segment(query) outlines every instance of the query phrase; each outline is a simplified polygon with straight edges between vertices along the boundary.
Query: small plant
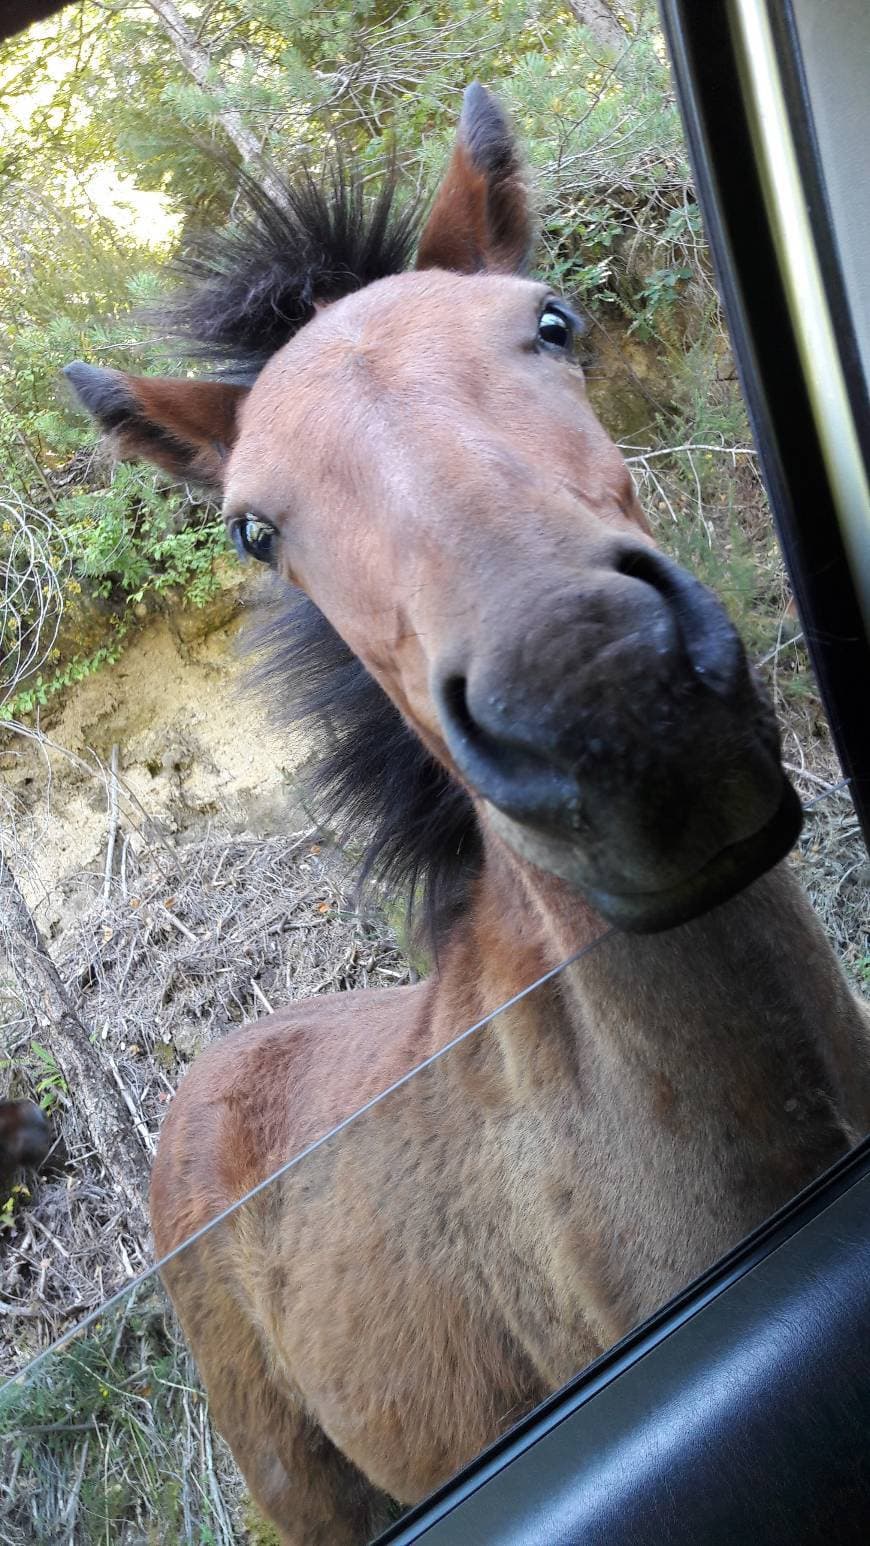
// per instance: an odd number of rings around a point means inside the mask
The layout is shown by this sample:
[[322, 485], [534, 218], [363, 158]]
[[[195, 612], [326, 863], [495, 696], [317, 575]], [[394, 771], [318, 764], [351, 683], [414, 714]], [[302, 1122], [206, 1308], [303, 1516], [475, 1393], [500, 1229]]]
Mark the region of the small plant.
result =
[[0, 1202], [0, 1233], [14, 1229], [16, 1208], [20, 1205], [25, 1204], [32, 1194], [26, 1185], [20, 1183], [12, 1186], [8, 1197]]
[[37, 1042], [31, 1040], [30, 1049], [44, 1071], [37, 1080], [35, 1087], [41, 1109], [47, 1114], [51, 1114], [57, 1106], [65, 1103], [69, 1093], [67, 1082], [54, 1056], [49, 1049]]
[[127, 624], [117, 623], [113, 641], [99, 647], [87, 656], [76, 656], [64, 666], [45, 676], [40, 672], [32, 683], [0, 707], [0, 720], [14, 720], [33, 713], [37, 708], [45, 706], [50, 699], [66, 687], [84, 680], [104, 666], [113, 664], [120, 658], [127, 633]]
[[119, 593], [122, 606], [130, 606], [175, 589], [185, 602], [202, 607], [216, 591], [215, 558], [227, 549], [223, 526], [213, 506], [192, 500], [186, 493], [164, 488], [143, 466], [116, 466], [107, 487], [83, 489], [61, 502], [59, 510], [76, 574], [88, 582], [92, 593], [107, 600]]
[[[0, 722], [34, 713], [58, 693], [119, 659], [132, 621], [144, 603], [171, 597], [176, 604], [204, 607], [219, 589], [219, 559], [228, 551], [223, 525], [212, 505], [194, 499], [185, 491], [167, 489], [142, 467], [118, 466], [105, 487], [88, 484], [56, 502], [51, 520], [14, 494], [0, 504], [0, 584], [5, 600], [0, 615], [0, 642], [4, 670], [0, 684]], [[99, 616], [93, 603], [103, 607], [102, 637], [95, 646], [92, 639]], [[91, 647], [71, 651], [79, 636]]]
[[638, 292], [638, 308], [629, 327], [629, 333], [635, 333], [642, 339], [650, 339], [655, 335], [662, 312], [672, 310], [679, 297], [681, 289], [693, 276], [693, 270], [686, 265], [676, 265], [657, 269], [650, 273]]

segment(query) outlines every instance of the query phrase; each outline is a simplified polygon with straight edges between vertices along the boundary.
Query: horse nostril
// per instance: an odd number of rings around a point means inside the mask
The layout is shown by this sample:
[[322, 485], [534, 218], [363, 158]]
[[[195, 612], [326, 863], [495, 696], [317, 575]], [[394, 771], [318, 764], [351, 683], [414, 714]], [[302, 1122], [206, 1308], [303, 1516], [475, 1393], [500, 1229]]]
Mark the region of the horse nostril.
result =
[[461, 675], [450, 675], [443, 680], [440, 691], [442, 713], [458, 734], [470, 740], [475, 740], [479, 733], [479, 729], [472, 715], [468, 705], [467, 679]]
[[696, 579], [655, 549], [639, 546], [621, 549], [617, 555], [615, 565], [617, 572], [652, 587], [665, 603], [676, 629], [679, 640], [692, 671], [710, 689], [720, 695], [730, 693], [745, 674], [745, 656], [741, 642], [724, 609], [712, 593]]
[[538, 817], [542, 810], [556, 808], [569, 815], [577, 803], [577, 784], [573, 773], [559, 765], [549, 746], [540, 747], [535, 729], [515, 721], [501, 698], [485, 695], [477, 706], [467, 676], [450, 671], [435, 682], [434, 692], [447, 745], [459, 773], [478, 792], [493, 803], [509, 810], [520, 819]]
[[490, 771], [509, 775], [516, 761], [539, 760], [533, 748], [528, 745], [526, 737], [510, 724], [510, 716], [502, 724], [504, 704], [490, 696], [482, 706], [472, 707], [469, 680], [464, 674], [447, 674], [436, 689], [443, 727], [451, 750], [463, 767], [467, 767], [473, 762], [478, 769], [486, 764]]
[[467, 772], [473, 767], [478, 774], [483, 763], [498, 770], [501, 759], [499, 753], [498, 736], [484, 726], [474, 714], [469, 703], [469, 685], [467, 676], [457, 673], [446, 673], [435, 685], [435, 695], [443, 730], [450, 750], [460, 769]]

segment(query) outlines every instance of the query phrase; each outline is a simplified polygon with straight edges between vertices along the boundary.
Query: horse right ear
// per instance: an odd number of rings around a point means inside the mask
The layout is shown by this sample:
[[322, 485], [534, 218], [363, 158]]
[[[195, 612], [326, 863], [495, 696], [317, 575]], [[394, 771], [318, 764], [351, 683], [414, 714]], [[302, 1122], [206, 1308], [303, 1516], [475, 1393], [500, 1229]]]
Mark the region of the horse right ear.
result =
[[463, 273], [486, 271], [512, 273], [525, 271], [532, 247], [533, 227], [523, 170], [510, 124], [497, 100], [477, 82], [466, 89], [454, 151], [419, 243], [417, 268], [437, 267]]
[[64, 372], [81, 403], [111, 437], [122, 459], [147, 459], [175, 476], [216, 489], [222, 488], [225, 461], [238, 433], [238, 411], [248, 389], [217, 382], [191, 380], [183, 378], [147, 378], [77, 362], [67, 365]]

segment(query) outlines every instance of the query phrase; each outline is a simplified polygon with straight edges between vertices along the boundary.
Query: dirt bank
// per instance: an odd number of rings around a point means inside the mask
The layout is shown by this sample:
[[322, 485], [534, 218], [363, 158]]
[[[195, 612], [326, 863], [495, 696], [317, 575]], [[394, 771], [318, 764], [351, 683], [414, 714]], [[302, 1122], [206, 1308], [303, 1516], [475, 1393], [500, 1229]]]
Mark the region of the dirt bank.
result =
[[27, 896], [44, 930], [54, 938], [103, 886], [112, 803], [107, 772], [116, 745], [118, 825], [111, 885], [121, 885], [125, 868], [157, 830], [172, 843], [199, 835], [211, 824], [221, 831], [265, 835], [286, 830], [293, 809], [293, 775], [306, 754], [303, 744], [269, 729], [264, 709], [244, 689], [239, 637], [245, 611], [243, 595], [232, 589], [208, 610], [155, 618], [133, 637], [119, 661], [68, 691], [59, 709], [43, 718], [41, 740], [4, 732], [0, 741], [0, 773], [6, 841]]

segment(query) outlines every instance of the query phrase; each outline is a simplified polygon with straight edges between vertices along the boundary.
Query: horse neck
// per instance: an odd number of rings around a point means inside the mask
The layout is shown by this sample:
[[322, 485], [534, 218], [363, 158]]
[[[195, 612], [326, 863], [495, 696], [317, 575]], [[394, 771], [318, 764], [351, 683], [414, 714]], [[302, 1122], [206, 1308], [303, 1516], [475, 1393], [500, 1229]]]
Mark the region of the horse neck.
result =
[[555, 1015], [569, 1027], [578, 1045], [606, 1047], [629, 1066], [647, 1060], [659, 1071], [673, 1065], [684, 1079], [695, 1058], [704, 1058], [705, 1082], [714, 1067], [722, 1064], [733, 1080], [735, 1056], [747, 1056], [761, 1072], [767, 1048], [787, 1043], [792, 1061], [798, 1048], [817, 1048], [829, 1065], [834, 1091], [846, 1104], [855, 1096], [863, 1114], [870, 1099], [866, 1022], [847, 985], [835, 955], [790, 867], [783, 863], [738, 896], [691, 923], [658, 934], [630, 935], [611, 930], [569, 886], [513, 857], [499, 838], [487, 839], [483, 871], [473, 903], [451, 940], [440, 987], [445, 999], [467, 996], [471, 983], [477, 986], [473, 1011], [482, 1014], [567, 960], [557, 991], [530, 993], [524, 1013], [513, 1012], [507, 1035], [529, 1044], [548, 1034]]
[[[483, 1034], [452, 1054], [452, 1077], [463, 1086], [463, 1096], [503, 1123], [507, 1146], [516, 1112], [534, 1135], [534, 1166], [512, 1170], [515, 1193], [526, 1191], [525, 1212], [546, 1235], [544, 1171], [562, 1175], [562, 1196], [572, 1195], [582, 1238], [640, 1242], [619, 1260], [620, 1288], [612, 1290], [599, 1320], [612, 1338], [674, 1291], [825, 1168], [870, 1128], [870, 1029], [802, 892], [786, 866], [780, 866], [738, 897], [692, 923], [658, 935], [632, 936], [605, 931], [599, 919], [561, 883], [529, 871], [490, 844], [475, 902], [451, 943], [436, 990], [436, 1014], [448, 1006], [453, 1030], [485, 1009], [503, 1001], [586, 944], [592, 946], [553, 980], [496, 1017]], [[468, 1002], [470, 982], [490, 1001]], [[601, 1279], [611, 1281], [615, 1265], [608, 1258]], [[564, 1234], [565, 1220], [553, 1217], [550, 1228]]]

